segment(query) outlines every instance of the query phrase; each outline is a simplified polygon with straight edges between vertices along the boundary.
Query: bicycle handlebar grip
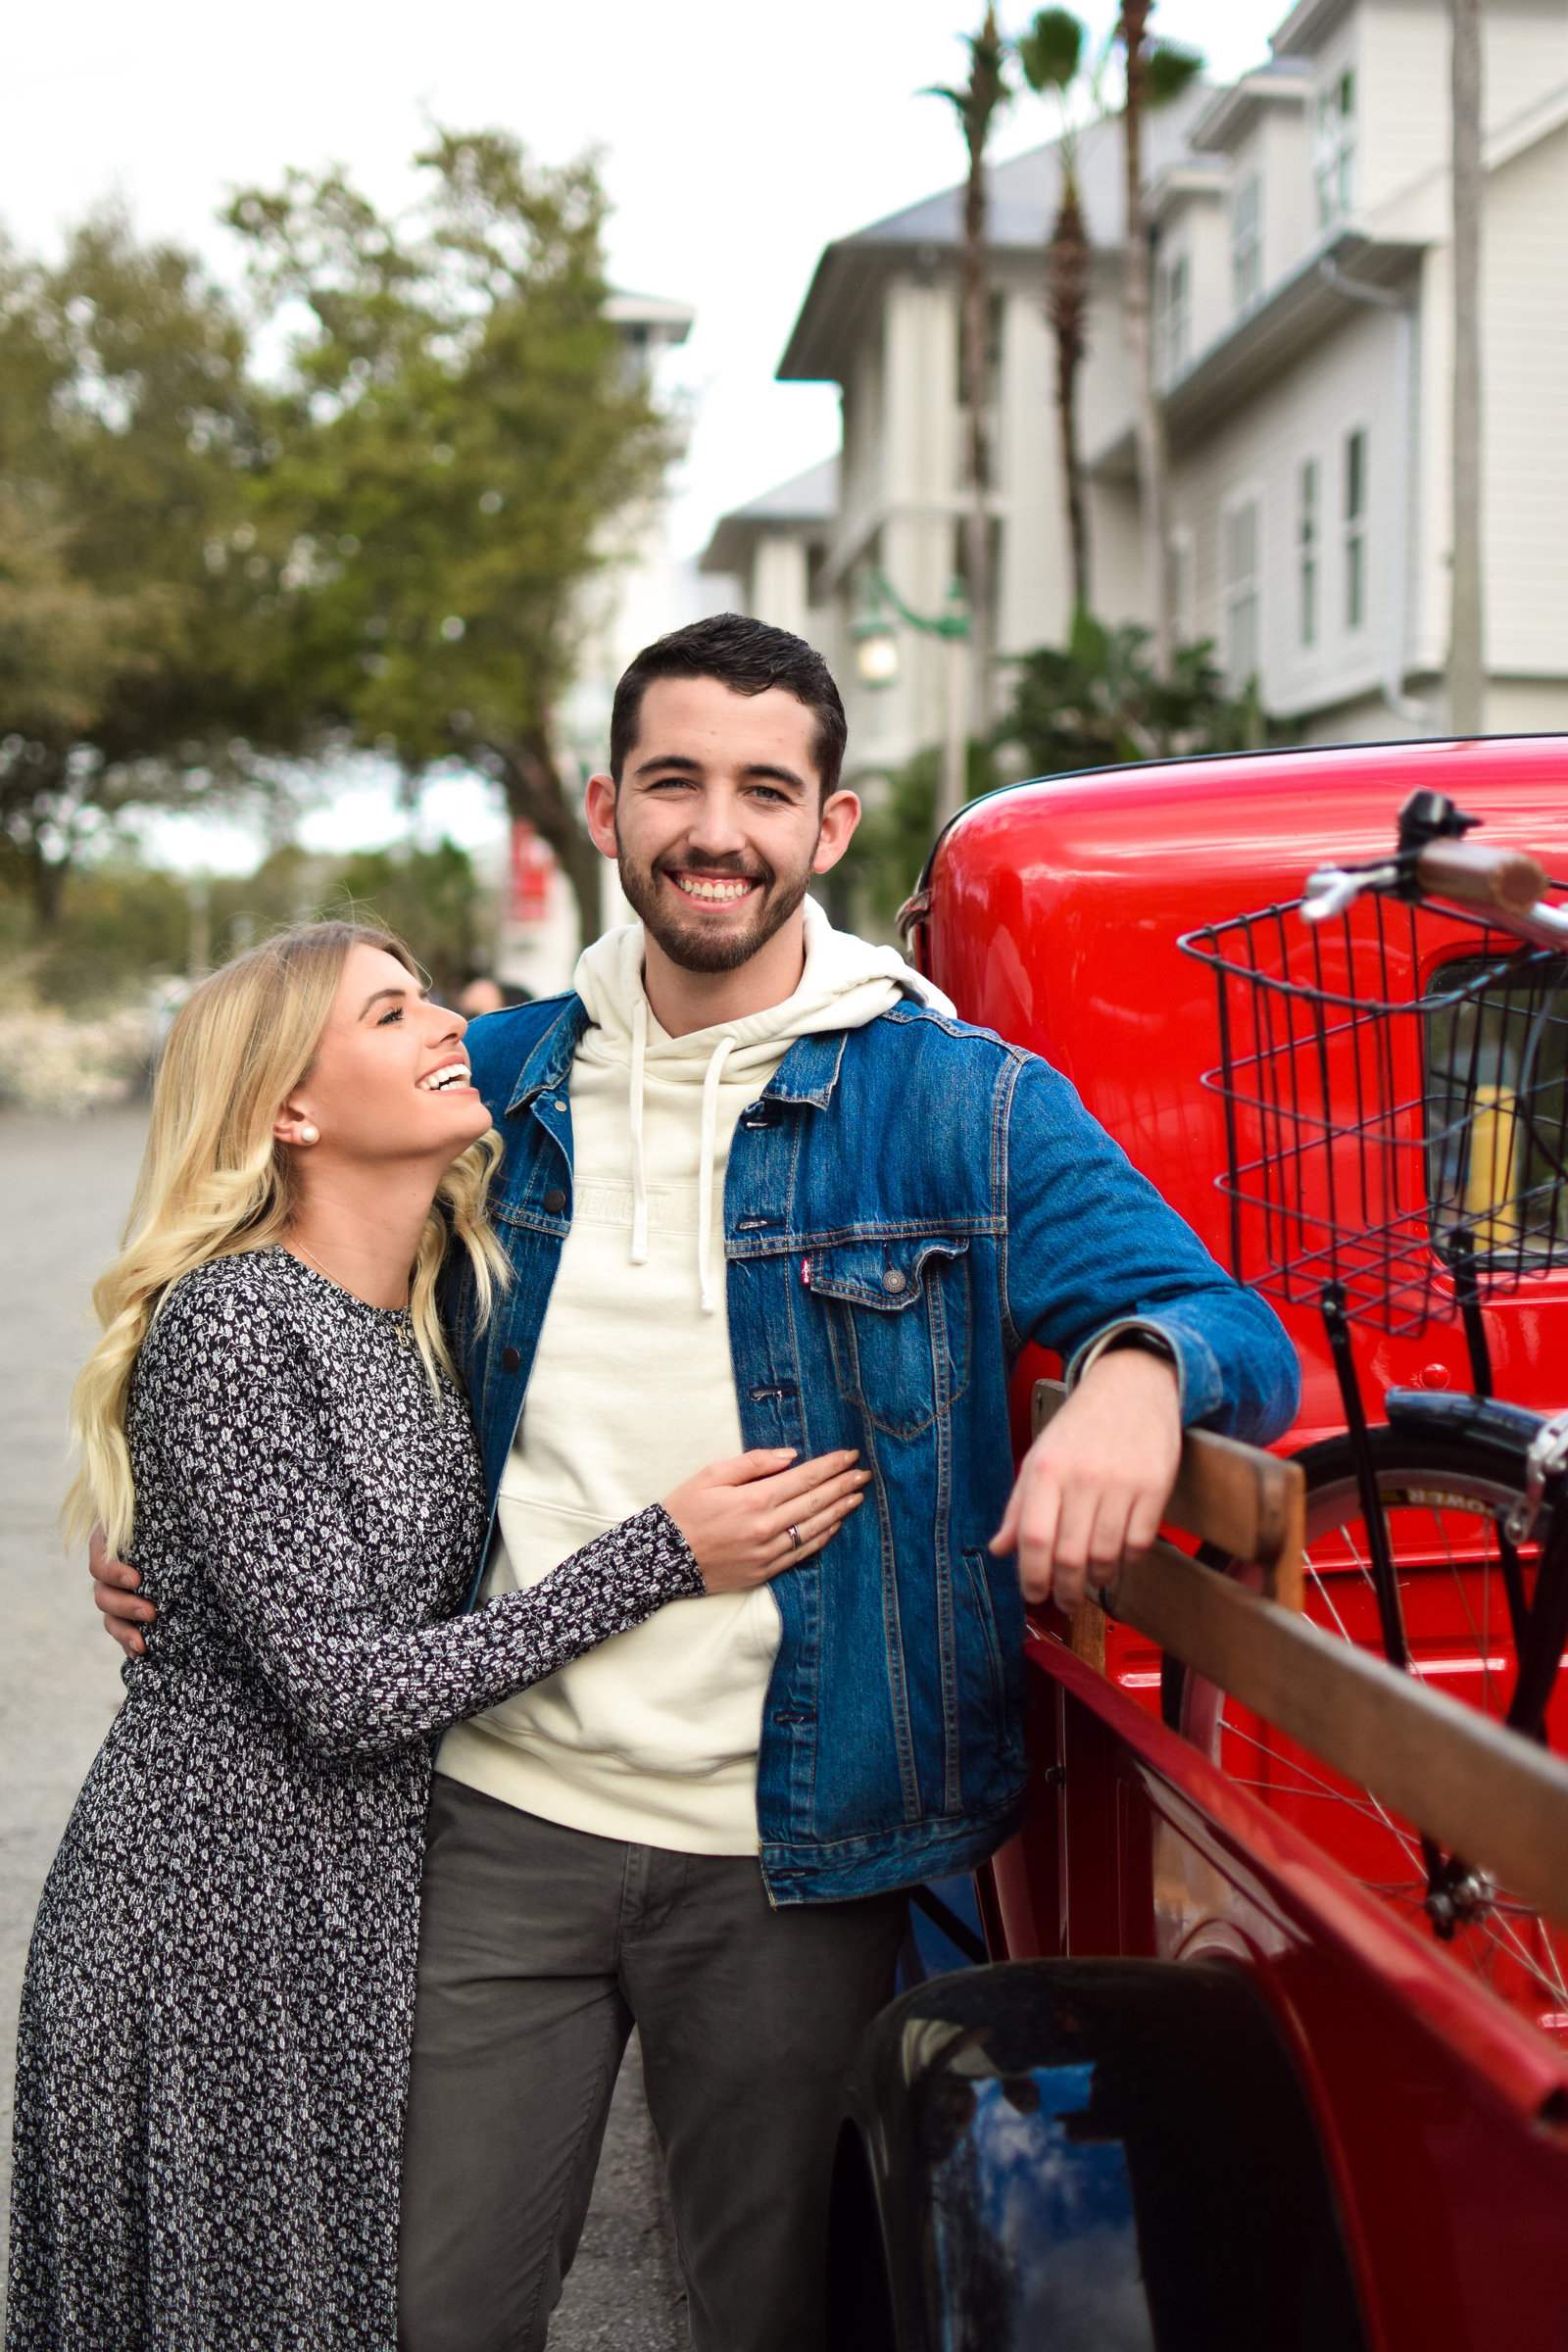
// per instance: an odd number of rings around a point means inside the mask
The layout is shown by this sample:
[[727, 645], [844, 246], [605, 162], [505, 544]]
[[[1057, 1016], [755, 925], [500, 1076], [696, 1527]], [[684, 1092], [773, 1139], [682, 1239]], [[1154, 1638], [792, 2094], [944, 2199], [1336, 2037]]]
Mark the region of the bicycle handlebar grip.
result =
[[1530, 853], [1456, 840], [1435, 840], [1419, 853], [1416, 872], [1424, 893], [1483, 908], [1494, 907], [1517, 913], [1528, 912], [1544, 896], [1550, 882], [1545, 870]]

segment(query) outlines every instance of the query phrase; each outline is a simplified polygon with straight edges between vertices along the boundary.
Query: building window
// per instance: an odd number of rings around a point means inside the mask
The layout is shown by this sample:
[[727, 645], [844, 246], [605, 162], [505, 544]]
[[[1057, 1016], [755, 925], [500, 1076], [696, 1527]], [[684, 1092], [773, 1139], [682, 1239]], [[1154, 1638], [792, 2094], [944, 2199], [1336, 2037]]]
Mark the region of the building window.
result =
[[1162, 380], [1171, 380], [1185, 368], [1190, 357], [1190, 265], [1187, 255], [1177, 256], [1159, 270], [1157, 280], [1157, 343], [1159, 370]]
[[1313, 164], [1319, 227], [1326, 228], [1348, 216], [1351, 208], [1354, 147], [1354, 75], [1347, 70], [1319, 94], [1316, 107]]
[[1300, 645], [1311, 648], [1318, 640], [1318, 612], [1319, 469], [1315, 459], [1302, 463], [1298, 477], [1298, 628]]
[[1234, 305], [1238, 312], [1244, 312], [1259, 299], [1262, 288], [1261, 181], [1255, 172], [1240, 183], [1234, 195], [1232, 214], [1232, 257]]
[[1225, 605], [1226, 672], [1233, 691], [1241, 692], [1257, 673], [1259, 634], [1258, 615], [1258, 507], [1255, 498], [1232, 506], [1224, 515], [1222, 529]]
[[1365, 617], [1366, 589], [1367, 438], [1364, 429], [1347, 435], [1344, 451], [1345, 571], [1345, 623], [1348, 630], [1360, 629]]

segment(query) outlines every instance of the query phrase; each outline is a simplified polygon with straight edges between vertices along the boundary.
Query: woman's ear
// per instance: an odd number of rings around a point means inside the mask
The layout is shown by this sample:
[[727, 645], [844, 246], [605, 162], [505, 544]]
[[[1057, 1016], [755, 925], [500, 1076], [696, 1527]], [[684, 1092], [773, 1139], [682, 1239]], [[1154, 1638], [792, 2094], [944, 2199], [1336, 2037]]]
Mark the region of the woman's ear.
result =
[[319, 1142], [319, 1130], [308, 1115], [303, 1104], [292, 1098], [282, 1105], [273, 1123], [272, 1133], [275, 1141], [291, 1148], [308, 1148]]

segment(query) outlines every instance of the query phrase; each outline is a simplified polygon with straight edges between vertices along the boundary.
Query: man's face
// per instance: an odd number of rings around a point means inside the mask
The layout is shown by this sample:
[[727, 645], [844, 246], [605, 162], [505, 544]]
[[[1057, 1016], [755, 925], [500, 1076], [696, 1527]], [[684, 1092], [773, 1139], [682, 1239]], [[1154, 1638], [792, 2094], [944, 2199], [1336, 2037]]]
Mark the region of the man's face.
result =
[[813, 746], [814, 714], [789, 692], [775, 687], [756, 696], [738, 695], [716, 679], [656, 679], [644, 694], [637, 741], [628, 755], [618, 791], [605, 775], [590, 781], [587, 814], [598, 848], [616, 857], [625, 896], [671, 962], [694, 972], [716, 973], [735, 969], [756, 955], [799, 909], [812, 874], [824, 872], [840, 858], [860, 813], [855, 795], [840, 791], [822, 803]]

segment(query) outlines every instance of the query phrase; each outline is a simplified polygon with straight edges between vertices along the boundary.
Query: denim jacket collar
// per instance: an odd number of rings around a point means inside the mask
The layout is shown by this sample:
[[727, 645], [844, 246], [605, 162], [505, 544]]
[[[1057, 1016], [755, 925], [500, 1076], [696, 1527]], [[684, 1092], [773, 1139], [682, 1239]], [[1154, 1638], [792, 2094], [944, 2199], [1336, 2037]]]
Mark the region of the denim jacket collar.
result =
[[838, 1083], [849, 1032], [838, 1031], [809, 1035], [793, 1042], [773, 1078], [763, 1091], [763, 1098], [798, 1102], [825, 1109]]
[[543, 1093], [566, 1085], [576, 1048], [588, 1023], [586, 1008], [574, 992], [564, 999], [561, 1014], [541, 1035], [526, 1057], [505, 1114], [509, 1117]]
[[[505, 1112], [508, 1117], [524, 1107], [539, 1095], [566, 1086], [575, 1051], [589, 1022], [582, 1000], [573, 993], [564, 1000], [560, 1016], [543, 1032], [527, 1055]], [[799, 1039], [790, 1047], [777, 1072], [764, 1090], [764, 1097], [824, 1108], [830, 1101], [839, 1078], [847, 1032], [830, 1032]]]

